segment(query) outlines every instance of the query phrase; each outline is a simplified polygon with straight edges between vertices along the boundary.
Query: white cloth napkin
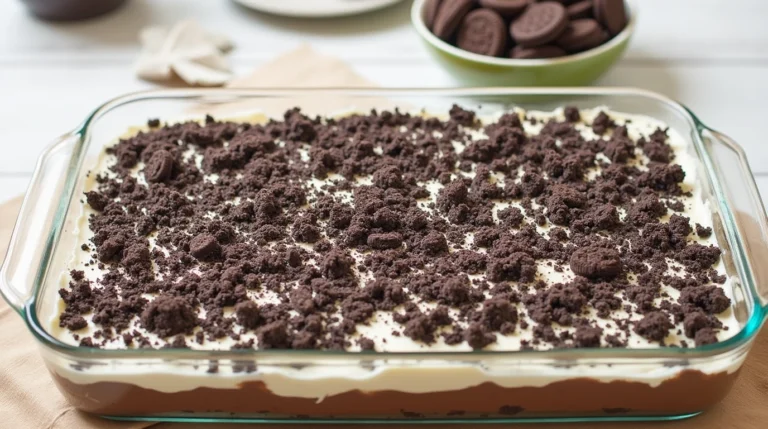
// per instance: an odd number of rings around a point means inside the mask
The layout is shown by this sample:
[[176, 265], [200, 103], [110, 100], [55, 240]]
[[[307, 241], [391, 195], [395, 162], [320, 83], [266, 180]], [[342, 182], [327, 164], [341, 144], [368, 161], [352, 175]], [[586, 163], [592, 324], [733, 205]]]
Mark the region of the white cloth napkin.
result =
[[230, 64], [225, 54], [233, 48], [232, 41], [224, 35], [208, 32], [194, 20], [184, 20], [170, 27], [148, 27], [141, 30], [140, 37], [143, 48], [136, 65], [136, 73], [140, 78], [155, 81], [168, 81], [177, 76], [189, 85], [208, 86], [219, 86], [224, 84], [232, 77]]

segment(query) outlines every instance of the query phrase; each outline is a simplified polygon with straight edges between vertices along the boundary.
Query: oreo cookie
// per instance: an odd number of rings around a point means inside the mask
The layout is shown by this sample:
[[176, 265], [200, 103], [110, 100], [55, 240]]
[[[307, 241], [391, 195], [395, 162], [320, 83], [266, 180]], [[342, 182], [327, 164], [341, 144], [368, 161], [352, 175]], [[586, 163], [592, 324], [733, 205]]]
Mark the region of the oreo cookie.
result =
[[[489, 56], [502, 56], [506, 51], [510, 58], [521, 59], [553, 58], [593, 48], [604, 43], [623, 29], [628, 21], [623, 0], [425, 0], [423, 11], [425, 25], [438, 37], [466, 51]], [[505, 51], [510, 43], [508, 35], [499, 35], [500, 22], [507, 30], [516, 48]], [[478, 4], [480, 9], [472, 11]]]
[[144, 170], [144, 174], [147, 181], [157, 183], [162, 182], [171, 177], [173, 171], [174, 161], [173, 155], [169, 152], [164, 150], [159, 150], [153, 154], [147, 164]]
[[621, 32], [627, 24], [627, 15], [624, 0], [594, 0], [593, 9], [595, 18], [606, 28], [611, 35], [615, 35]]
[[457, 46], [467, 51], [479, 54], [491, 56], [498, 56], [504, 52], [506, 45], [506, 26], [504, 21], [500, 15], [491, 9], [481, 8], [473, 11], [466, 15], [460, 26], [457, 37]]
[[593, 0], [584, 0], [573, 4], [569, 5], [566, 9], [568, 17], [572, 20], [592, 17], [593, 11]]
[[565, 7], [559, 3], [551, 1], [531, 4], [520, 17], [513, 22], [510, 27], [510, 33], [513, 38], [520, 46], [527, 47], [534, 47], [544, 45], [557, 39], [567, 27], [569, 22], [567, 18]]
[[601, 278], [608, 279], [615, 277], [621, 272], [622, 265], [618, 251], [611, 249], [599, 247], [584, 247], [576, 250], [572, 255], [569, 261], [570, 267], [575, 274], [591, 279]]
[[433, 29], [434, 24], [437, 13], [442, 2], [442, 0], [426, 0], [424, 6], [424, 22], [427, 28], [431, 30]]
[[433, 32], [436, 36], [444, 40], [450, 39], [453, 35], [464, 17], [472, 8], [475, 4], [474, 0], [451, 0], [441, 2], [434, 19]]
[[554, 45], [545, 45], [531, 48], [526, 48], [519, 46], [514, 47], [510, 52], [510, 58], [519, 59], [540, 59], [560, 57], [568, 54], [561, 48]]
[[529, 4], [529, 0], [479, 0], [479, 4], [484, 8], [489, 8], [505, 18], [512, 18], [521, 14]]
[[561, 36], [557, 39], [556, 44], [568, 52], [576, 52], [592, 48], [598, 46], [606, 41], [609, 37], [605, 30], [601, 28], [597, 21], [590, 19], [580, 19], [571, 22]]

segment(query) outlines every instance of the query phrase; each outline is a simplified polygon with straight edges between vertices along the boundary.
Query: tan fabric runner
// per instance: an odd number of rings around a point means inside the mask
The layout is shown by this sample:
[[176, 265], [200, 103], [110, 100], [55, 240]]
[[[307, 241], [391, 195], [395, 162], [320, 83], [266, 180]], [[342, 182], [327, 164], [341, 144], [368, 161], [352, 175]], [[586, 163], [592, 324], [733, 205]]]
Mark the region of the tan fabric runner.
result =
[[[19, 316], [0, 298], [0, 427], [17, 429], [74, 428], [137, 429], [151, 426], [155, 429], [179, 428], [183, 425], [106, 421], [74, 410], [59, 393], [49, 376], [39, 355], [36, 343]], [[606, 424], [598, 427], [619, 427], [623, 429], [657, 428], [688, 429], [756, 429], [768, 427], [768, 332], [763, 332], [751, 353], [734, 389], [722, 404], [702, 416], [680, 422], [651, 423]], [[369, 82], [357, 75], [348, 65], [337, 59], [319, 55], [307, 47], [301, 47], [271, 62], [250, 75], [232, 82], [233, 87], [288, 87], [303, 86], [328, 87], [371, 86]], [[0, 205], [0, 257], [4, 255], [21, 201], [19, 197]], [[573, 425], [513, 425], [513, 429], [538, 428], [593, 428], [594, 424]], [[186, 428], [215, 429], [226, 427], [232, 429], [245, 427], [241, 425], [234, 426], [201, 424], [182, 426]], [[266, 425], [261, 428], [287, 429], [303, 427], [300, 425]], [[449, 426], [464, 429], [475, 426]], [[418, 426], [404, 425], [400, 428]]]

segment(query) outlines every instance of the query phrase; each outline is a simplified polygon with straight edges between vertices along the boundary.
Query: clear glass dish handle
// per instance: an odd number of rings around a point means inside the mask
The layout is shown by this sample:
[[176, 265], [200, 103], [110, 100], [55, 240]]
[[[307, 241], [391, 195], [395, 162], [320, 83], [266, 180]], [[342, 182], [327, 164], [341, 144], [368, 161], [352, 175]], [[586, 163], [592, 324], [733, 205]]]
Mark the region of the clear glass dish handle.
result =
[[704, 128], [701, 132], [713, 163], [712, 167], [716, 172], [720, 180], [722, 194], [731, 210], [734, 217], [733, 221], [740, 233], [742, 247], [747, 261], [751, 268], [749, 271], [757, 293], [756, 297], [764, 309], [768, 304], [768, 220], [760, 194], [749, 165], [746, 154], [739, 144], [729, 137], [719, 132], [709, 128]]
[[34, 294], [44, 273], [43, 270], [46, 264], [42, 263], [47, 251], [56, 238], [52, 234], [52, 223], [57, 215], [61, 216], [66, 209], [66, 204], [62, 204], [61, 195], [70, 169], [75, 167], [72, 157], [73, 149], [80, 140], [80, 133], [67, 133], [51, 143], [38, 160], [14, 227], [5, 258], [0, 273], [0, 291], [5, 299], [16, 311], [21, 313]]

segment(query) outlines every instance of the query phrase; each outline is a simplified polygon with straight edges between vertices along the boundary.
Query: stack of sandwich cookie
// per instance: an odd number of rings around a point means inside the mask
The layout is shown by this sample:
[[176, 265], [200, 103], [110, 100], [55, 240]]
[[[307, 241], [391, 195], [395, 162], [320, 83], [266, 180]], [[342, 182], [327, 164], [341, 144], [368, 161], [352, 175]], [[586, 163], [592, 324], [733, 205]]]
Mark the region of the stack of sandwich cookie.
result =
[[535, 2], [528, 0], [428, 0], [425, 5], [424, 17], [426, 26], [438, 37], [467, 51], [483, 55], [524, 59], [559, 57], [591, 49], [604, 43], [623, 30], [628, 20], [624, 0], [568, 0]]

